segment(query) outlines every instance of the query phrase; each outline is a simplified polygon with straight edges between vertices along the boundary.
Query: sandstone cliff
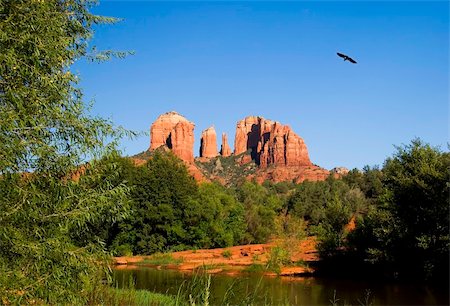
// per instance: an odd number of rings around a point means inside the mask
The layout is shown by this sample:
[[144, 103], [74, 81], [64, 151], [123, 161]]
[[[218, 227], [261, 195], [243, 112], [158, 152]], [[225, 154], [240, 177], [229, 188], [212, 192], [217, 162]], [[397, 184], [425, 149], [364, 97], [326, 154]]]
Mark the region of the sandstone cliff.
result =
[[222, 141], [221, 150], [220, 152], [221, 156], [225, 157], [229, 157], [231, 154], [231, 148], [229, 146], [226, 133], [222, 133]]
[[204, 157], [209, 158], [216, 157], [218, 154], [217, 147], [216, 132], [214, 128], [215, 127], [209, 127], [209, 128], [203, 131], [201, 136], [200, 147], [200, 157]]
[[237, 123], [235, 142], [235, 156], [251, 149], [251, 157], [261, 168], [265, 168], [270, 165], [281, 166], [311, 166], [312, 164], [309, 158], [307, 148], [302, 138], [296, 134], [287, 126], [275, 121], [267, 120], [261, 117], [256, 117], [252, 116], [244, 119]]
[[174, 154], [184, 161], [190, 163], [194, 161], [193, 149], [194, 141], [194, 129], [195, 125], [179, 114], [175, 112], [168, 112], [158, 117], [156, 121], [152, 125], [150, 130], [151, 138], [149, 151], [152, 151], [162, 146], [166, 146], [173, 151]]
[[251, 148], [256, 148], [261, 134], [260, 130], [261, 126], [264, 126], [264, 120], [261, 121], [262, 118], [254, 116], [249, 116], [242, 120], [237, 123], [236, 129], [234, 150], [234, 154], [238, 155], [245, 152]]
[[[323, 180], [330, 175], [329, 171], [311, 163], [306, 145], [301, 137], [296, 134], [289, 126], [257, 116], [247, 117], [237, 123], [236, 132], [234, 154], [231, 154], [231, 149], [228, 144], [227, 135], [223, 132], [220, 156], [217, 149], [217, 137], [215, 129], [211, 127], [202, 132], [200, 150], [200, 157], [194, 161], [193, 153], [194, 137], [194, 129], [195, 125], [184, 117], [175, 112], [169, 112], [158, 117], [151, 127], [151, 142], [149, 151], [136, 156], [137, 159], [147, 160], [151, 156], [152, 152], [158, 148], [170, 150], [187, 164], [189, 172], [199, 181], [210, 180], [216, 180], [223, 184], [233, 184], [243, 179], [254, 179], [262, 184], [266, 179], [274, 182], [289, 181], [299, 183], [305, 180]], [[338, 178], [346, 172], [338, 167], [332, 173]]]

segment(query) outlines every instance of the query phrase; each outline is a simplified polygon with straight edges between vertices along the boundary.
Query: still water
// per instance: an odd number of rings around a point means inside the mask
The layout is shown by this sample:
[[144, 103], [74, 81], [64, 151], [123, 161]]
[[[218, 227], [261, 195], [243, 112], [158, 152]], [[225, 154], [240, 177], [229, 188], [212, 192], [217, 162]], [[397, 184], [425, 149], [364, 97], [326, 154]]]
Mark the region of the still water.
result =
[[[254, 304], [263, 304], [268, 303], [272, 305], [332, 305], [333, 299], [340, 305], [363, 305], [368, 291], [372, 305], [449, 305], [448, 291], [442, 289], [438, 290], [424, 285], [404, 284], [391, 284], [361, 281], [339, 280], [327, 278], [301, 277], [280, 278], [257, 275], [246, 275], [232, 276], [217, 274], [211, 276], [211, 305], [220, 305], [228, 290], [228, 301], [232, 304], [240, 304], [247, 296], [252, 295]], [[132, 279], [135, 289], [146, 289], [151, 291], [176, 295], [180, 288], [188, 288], [197, 275], [171, 270], [158, 270], [153, 268], [139, 267], [138, 269], [128, 270], [114, 270], [114, 280], [117, 287], [127, 287]]]

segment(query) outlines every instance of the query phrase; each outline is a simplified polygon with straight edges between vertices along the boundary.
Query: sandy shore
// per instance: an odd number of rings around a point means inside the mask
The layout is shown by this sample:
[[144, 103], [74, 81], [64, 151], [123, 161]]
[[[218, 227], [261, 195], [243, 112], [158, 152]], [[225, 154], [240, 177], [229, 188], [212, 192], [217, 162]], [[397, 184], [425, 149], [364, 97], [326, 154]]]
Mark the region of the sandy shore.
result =
[[[291, 262], [313, 262], [318, 260], [315, 237], [309, 237], [303, 241], [294, 242], [295, 245], [286, 245], [286, 242], [278, 241], [273, 241], [270, 243], [264, 244], [242, 245], [225, 248], [207, 249], [183, 251], [171, 253], [173, 259], [179, 261], [179, 264], [156, 265], [152, 264], [147, 265], [159, 268], [175, 269], [182, 271], [192, 271], [200, 267], [207, 267], [207, 273], [239, 274], [252, 265], [266, 266], [272, 248], [278, 246], [283, 245], [290, 250]], [[145, 260], [150, 261], [153, 256], [133, 256], [125, 257], [115, 257], [114, 260], [117, 269], [131, 269], [146, 265]], [[282, 267], [279, 275], [285, 276], [292, 275], [301, 275], [310, 274], [314, 272], [311, 268], [304, 265], [296, 265], [294, 266]], [[262, 272], [267, 275], [277, 275], [276, 273], [269, 271]]]

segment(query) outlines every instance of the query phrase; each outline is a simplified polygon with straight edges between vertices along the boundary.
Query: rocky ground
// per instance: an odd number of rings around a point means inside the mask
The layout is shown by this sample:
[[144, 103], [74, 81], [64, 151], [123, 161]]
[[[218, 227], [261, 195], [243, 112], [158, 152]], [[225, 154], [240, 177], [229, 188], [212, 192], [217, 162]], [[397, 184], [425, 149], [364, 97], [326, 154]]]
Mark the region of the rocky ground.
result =
[[[185, 251], [170, 253], [175, 263], [163, 264], [152, 264], [151, 261], [152, 256], [115, 257], [116, 268], [121, 269], [132, 269], [146, 265], [158, 268], [163, 268], [174, 269], [182, 271], [193, 271], [198, 268], [203, 267], [207, 267], [208, 273], [238, 274], [250, 270], [248, 268], [257, 266], [265, 268], [270, 256], [272, 248], [282, 245], [286, 246], [285, 242], [275, 240], [270, 243], [264, 244], [243, 245], [225, 248], [194, 250]], [[259, 272], [269, 275], [304, 275], [314, 272], [312, 268], [307, 264], [318, 260], [315, 237], [310, 237], [302, 241], [296, 242], [296, 246], [292, 245], [287, 247], [290, 249], [290, 259], [294, 265], [281, 267], [279, 274], [269, 269], [263, 269]]]

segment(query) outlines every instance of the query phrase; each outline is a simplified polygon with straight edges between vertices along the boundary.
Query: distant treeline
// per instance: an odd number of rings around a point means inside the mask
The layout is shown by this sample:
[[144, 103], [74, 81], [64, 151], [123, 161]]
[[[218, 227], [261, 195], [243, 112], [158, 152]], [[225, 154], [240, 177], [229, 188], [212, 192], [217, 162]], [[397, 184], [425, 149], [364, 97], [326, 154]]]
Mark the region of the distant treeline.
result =
[[449, 175], [450, 155], [415, 139], [411, 144], [397, 148], [397, 152], [385, 161], [383, 167], [365, 167], [362, 171], [355, 169], [340, 179], [330, 177], [324, 181], [296, 183], [284, 182], [275, 184], [268, 181], [261, 185], [254, 182], [246, 182], [228, 188], [216, 183], [197, 184], [189, 174], [184, 164], [169, 152], [156, 152], [144, 166], [137, 166], [128, 158], [114, 156], [102, 161], [116, 165], [110, 168], [114, 173], [104, 173], [113, 184], [125, 183], [130, 189], [131, 212], [127, 218], [111, 223], [107, 217], [104, 222], [93, 222], [82, 231], [73, 233], [73, 239], [84, 243], [94, 240], [105, 241], [107, 249], [115, 255], [148, 254], [188, 249], [226, 247], [234, 245], [266, 242], [274, 236], [293, 235], [300, 236], [317, 235], [323, 271], [330, 270], [334, 273], [375, 272], [381, 276], [398, 278], [432, 279], [448, 277], [449, 236]]

